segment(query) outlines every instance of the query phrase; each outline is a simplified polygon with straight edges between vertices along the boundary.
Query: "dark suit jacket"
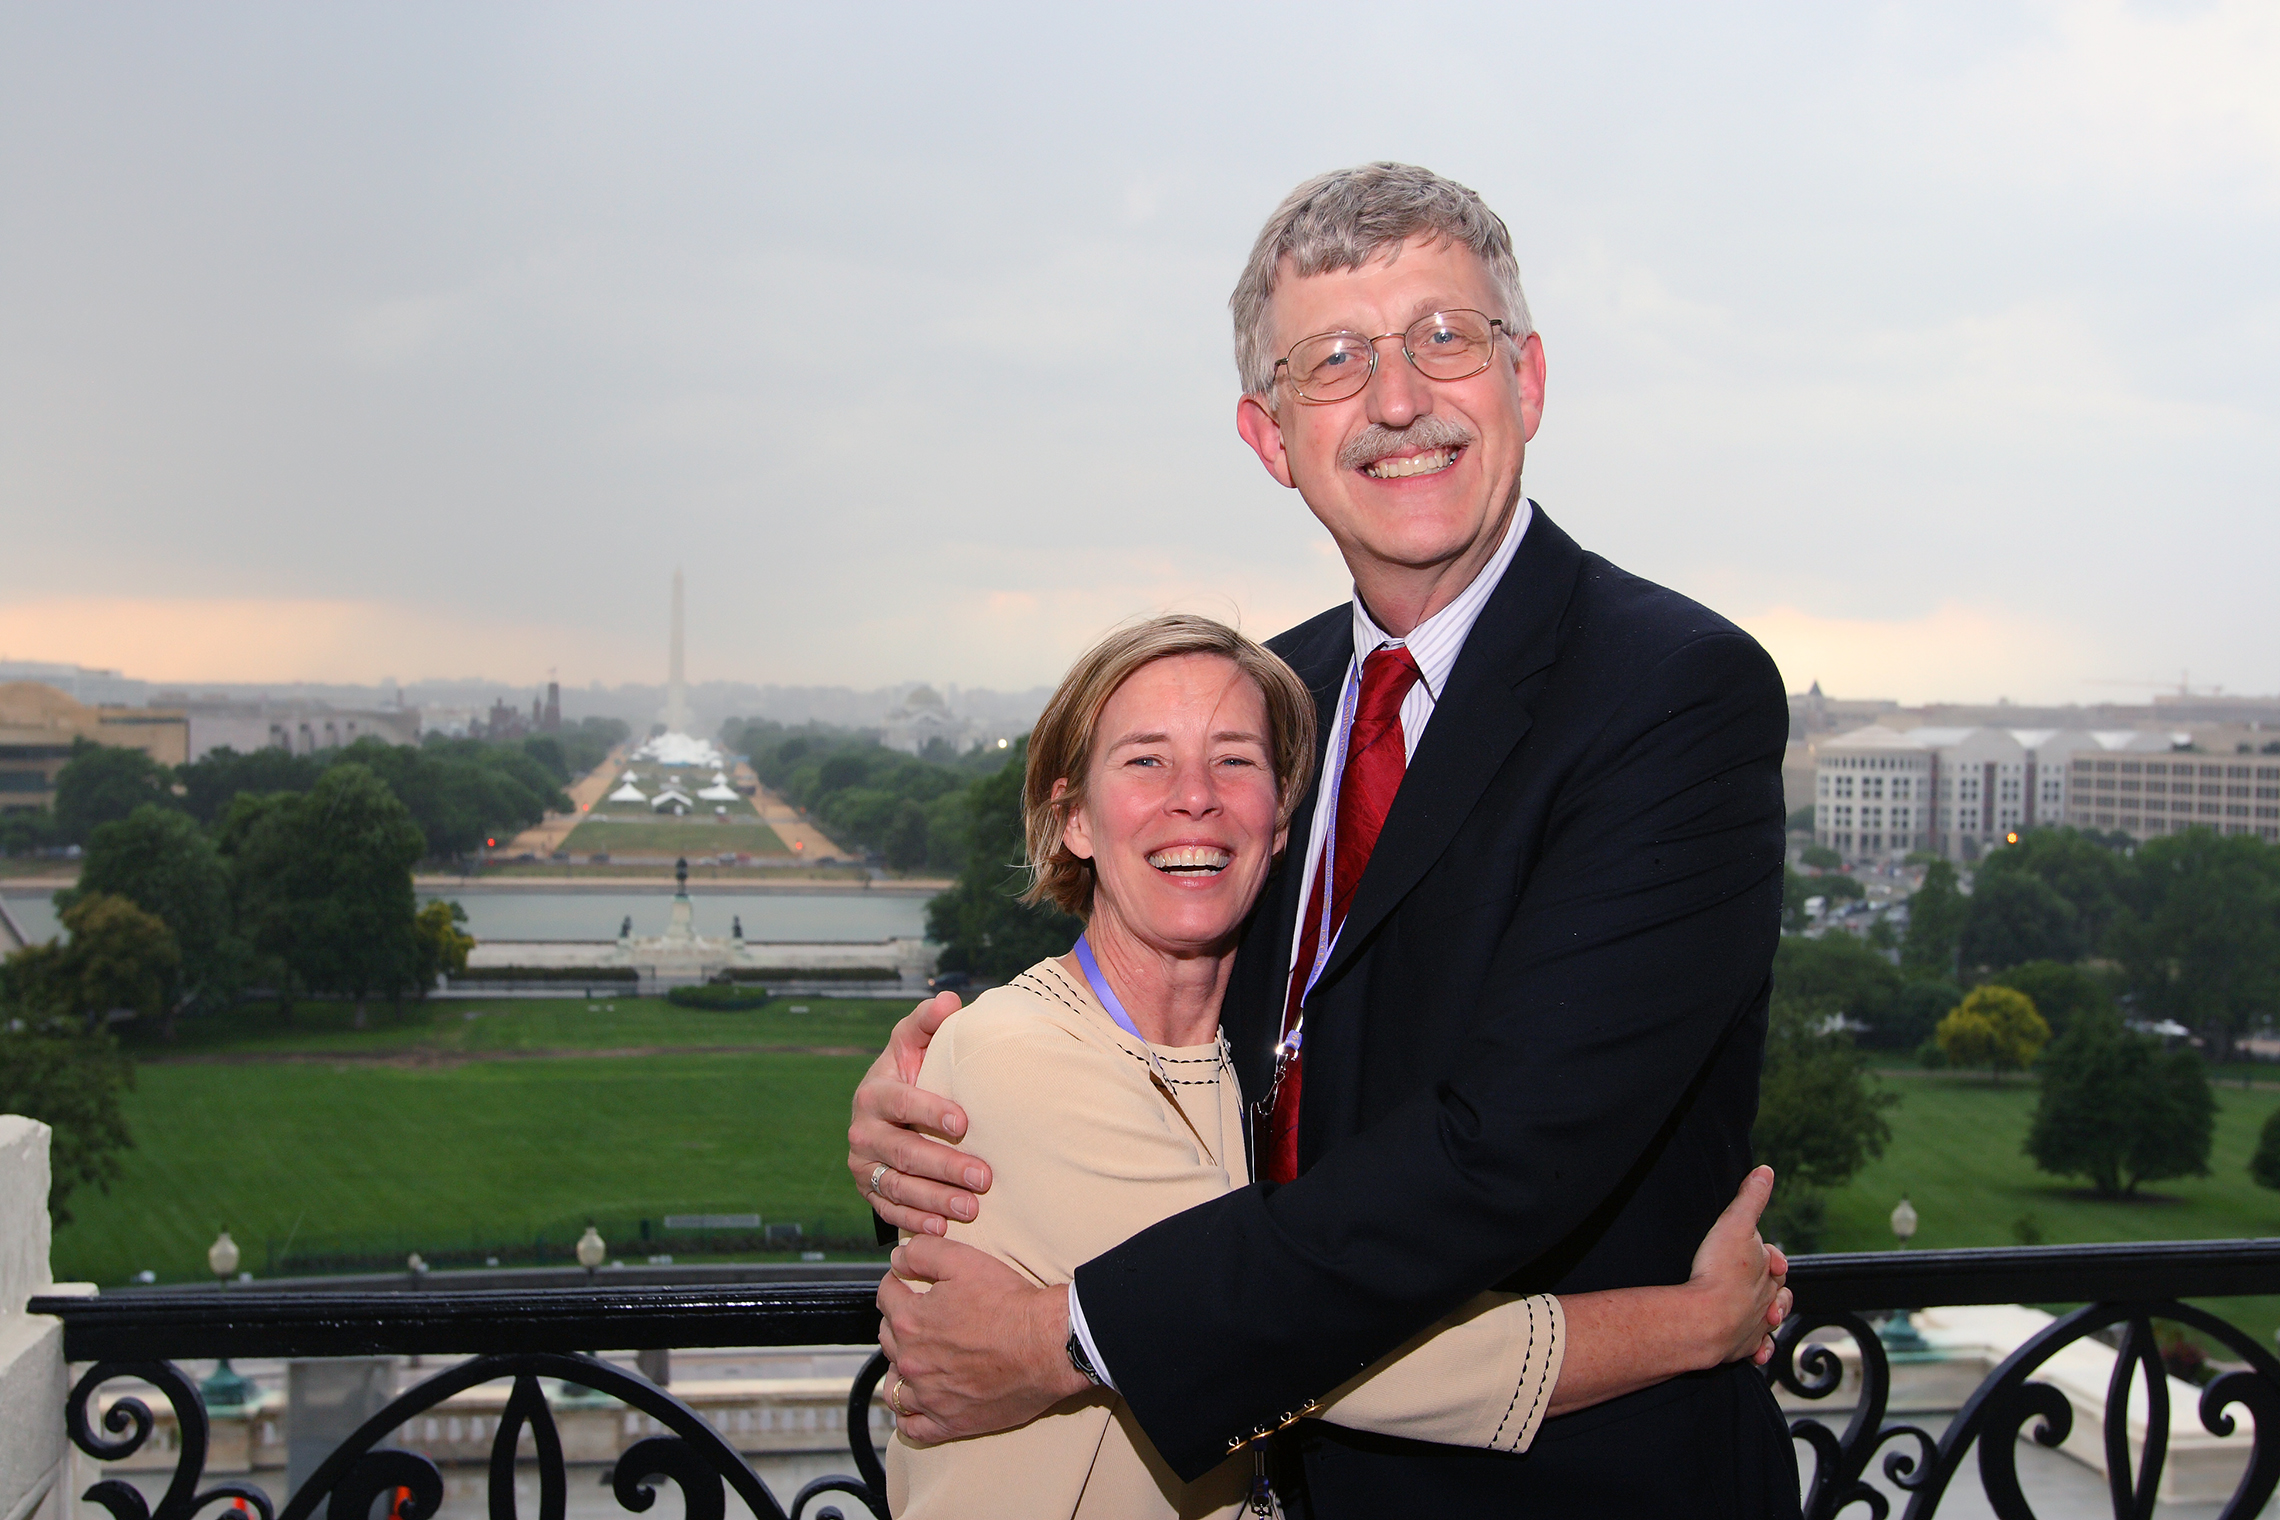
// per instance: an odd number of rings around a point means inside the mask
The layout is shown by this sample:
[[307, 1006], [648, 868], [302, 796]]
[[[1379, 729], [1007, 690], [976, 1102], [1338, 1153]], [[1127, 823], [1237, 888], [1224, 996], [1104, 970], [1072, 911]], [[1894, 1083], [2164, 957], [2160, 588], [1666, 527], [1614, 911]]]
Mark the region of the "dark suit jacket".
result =
[[[1169, 1464], [1190, 1479], [1483, 1288], [1572, 1291], [1685, 1281], [1695, 1248], [1748, 1169], [1772, 957], [1778, 939], [1784, 836], [1780, 765], [1789, 721], [1779, 672], [1752, 639], [1712, 612], [1585, 552], [1539, 510], [1463, 649], [1386, 822], [1308, 1013], [1299, 1179], [1281, 1188], [1256, 1184], [1163, 1222], [1078, 1270], [1088, 1325], [1120, 1390]], [[1530, 1454], [1493, 1458], [1475, 1499], [1549, 1482], [1562, 1459], [1619, 1488], [1620, 1468], [1687, 1468], [1673, 1444], [1743, 1442], [1797, 1493], [1786, 1435], [1756, 1373], [1745, 1367], [1681, 1381], [1550, 1424]], [[1265, 1092], [1300, 895], [1312, 800], [1293, 820], [1290, 852], [1247, 929], [1223, 1017], [1248, 1094]], [[1412, 1485], [1442, 1465], [1484, 1471], [1473, 1453], [1338, 1436], [1317, 1428], [1308, 1462], [1334, 1444], [1341, 1492], [1362, 1494], [1372, 1470]], [[1340, 606], [1273, 641], [1317, 695], [1325, 737], [1351, 651], [1350, 608]], [[1621, 1452], [1576, 1434], [1623, 1425]], [[1679, 1474], [1717, 1484], [1734, 1474]]]

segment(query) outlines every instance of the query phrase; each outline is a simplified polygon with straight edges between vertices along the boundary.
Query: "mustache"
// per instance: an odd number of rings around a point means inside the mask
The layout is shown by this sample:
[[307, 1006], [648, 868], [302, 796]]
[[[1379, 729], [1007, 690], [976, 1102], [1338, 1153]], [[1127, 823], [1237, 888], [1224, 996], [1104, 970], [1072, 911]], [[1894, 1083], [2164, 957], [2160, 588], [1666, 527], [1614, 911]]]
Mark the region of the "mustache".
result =
[[1406, 428], [1394, 429], [1372, 422], [1340, 449], [1337, 462], [1341, 469], [1360, 469], [1388, 456], [1422, 449], [1466, 447], [1477, 441], [1473, 432], [1454, 420], [1428, 413], [1415, 418]]

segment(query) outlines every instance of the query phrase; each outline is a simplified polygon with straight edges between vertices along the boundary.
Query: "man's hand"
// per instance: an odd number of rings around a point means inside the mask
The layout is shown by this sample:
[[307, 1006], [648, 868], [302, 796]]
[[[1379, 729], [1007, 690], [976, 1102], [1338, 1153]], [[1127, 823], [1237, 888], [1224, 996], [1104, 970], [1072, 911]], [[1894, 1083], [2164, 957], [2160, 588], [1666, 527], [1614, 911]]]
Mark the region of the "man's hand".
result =
[[1712, 1338], [1705, 1350], [1710, 1366], [1747, 1358], [1762, 1366], [1773, 1354], [1773, 1335], [1790, 1311], [1794, 1297], [1784, 1284], [1788, 1262], [1780, 1248], [1765, 1243], [1757, 1232], [1757, 1222], [1770, 1196], [1775, 1177], [1771, 1167], [1759, 1166], [1745, 1177], [1736, 1195], [1707, 1234], [1695, 1255], [1687, 1290], [1699, 1295], [1706, 1311], [1703, 1321]]
[[922, 1237], [904, 1243], [892, 1256], [892, 1274], [883, 1279], [876, 1298], [882, 1315], [879, 1343], [894, 1366], [883, 1386], [898, 1414], [898, 1429], [907, 1441], [921, 1445], [1012, 1428], [1091, 1386], [1070, 1360], [1065, 1349], [1070, 1332], [1067, 1284], [1038, 1288], [1000, 1260], [964, 1244]]
[[[920, 1235], [945, 1233], [949, 1219], [971, 1221], [978, 1213], [978, 1194], [987, 1190], [991, 1180], [988, 1165], [980, 1159], [926, 1137], [922, 1130], [957, 1140], [966, 1133], [967, 1117], [957, 1104], [915, 1086], [928, 1045], [945, 1020], [961, 1007], [956, 993], [945, 992], [921, 1004], [896, 1024], [888, 1044], [854, 1093], [847, 1165], [865, 1202], [892, 1226]], [[882, 1163], [888, 1167], [873, 1188], [872, 1178]]]

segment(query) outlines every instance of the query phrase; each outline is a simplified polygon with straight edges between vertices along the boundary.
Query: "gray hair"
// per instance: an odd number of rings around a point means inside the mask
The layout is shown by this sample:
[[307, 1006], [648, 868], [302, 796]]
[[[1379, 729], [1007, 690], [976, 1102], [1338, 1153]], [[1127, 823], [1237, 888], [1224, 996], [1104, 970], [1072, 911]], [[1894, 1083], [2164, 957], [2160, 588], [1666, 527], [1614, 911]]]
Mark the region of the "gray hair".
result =
[[1282, 261], [1287, 257], [1298, 277], [1358, 268], [1409, 239], [1447, 240], [1469, 248], [1484, 263], [1505, 309], [1488, 315], [1502, 318], [1515, 342], [1533, 331], [1508, 228], [1473, 190], [1418, 166], [1379, 162], [1318, 176], [1293, 189], [1264, 225], [1231, 299], [1238, 371], [1246, 394], [1264, 396], [1273, 391], [1276, 359], [1268, 319]]

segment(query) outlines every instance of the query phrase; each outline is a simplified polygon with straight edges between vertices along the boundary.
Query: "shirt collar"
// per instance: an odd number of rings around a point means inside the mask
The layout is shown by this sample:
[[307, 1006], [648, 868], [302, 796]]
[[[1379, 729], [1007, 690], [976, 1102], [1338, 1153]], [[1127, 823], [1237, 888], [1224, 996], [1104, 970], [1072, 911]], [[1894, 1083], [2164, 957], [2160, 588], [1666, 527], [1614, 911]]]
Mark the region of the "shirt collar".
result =
[[1408, 646], [1430, 695], [1437, 701], [1473, 626], [1509, 566], [1532, 519], [1534, 504], [1523, 496], [1496, 551], [1459, 595], [1443, 608], [1423, 621], [1404, 639], [1395, 638], [1376, 625], [1357, 589], [1352, 604], [1354, 658], [1357, 662], [1382, 645], [1401, 644]]

